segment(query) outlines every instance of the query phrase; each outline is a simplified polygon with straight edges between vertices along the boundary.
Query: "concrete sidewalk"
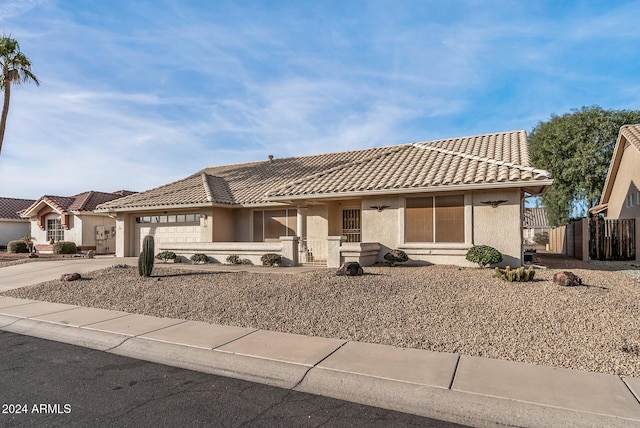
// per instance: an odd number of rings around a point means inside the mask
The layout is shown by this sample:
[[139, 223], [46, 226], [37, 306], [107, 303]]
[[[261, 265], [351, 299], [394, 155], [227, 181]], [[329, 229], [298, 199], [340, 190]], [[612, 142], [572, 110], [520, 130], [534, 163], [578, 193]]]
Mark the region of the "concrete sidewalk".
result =
[[116, 354], [208, 373], [232, 377], [475, 426], [519, 426], [606, 427], [640, 426], [640, 379], [460, 355], [266, 331], [174, 319], [159, 318], [116, 311], [4, 297], [0, 297], [0, 330], [69, 343]]

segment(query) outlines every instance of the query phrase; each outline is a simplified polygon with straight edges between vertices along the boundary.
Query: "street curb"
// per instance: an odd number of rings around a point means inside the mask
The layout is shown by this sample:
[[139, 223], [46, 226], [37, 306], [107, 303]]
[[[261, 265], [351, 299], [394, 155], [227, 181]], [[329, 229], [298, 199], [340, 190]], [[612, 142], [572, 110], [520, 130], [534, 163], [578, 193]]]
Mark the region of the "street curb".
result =
[[[329, 360], [335, 359], [346, 343], [357, 344], [357, 342], [343, 342], [321, 360], [306, 364], [232, 352], [221, 349], [260, 331], [255, 331], [212, 349], [175, 343], [137, 336], [97, 330], [90, 325], [79, 327], [11, 315], [0, 315], [0, 330], [62, 342], [119, 355], [211, 374], [235, 378], [274, 386], [447, 421], [480, 427], [499, 426], [538, 427], [558, 426], [569, 427], [619, 427], [640, 426], [640, 404], [637, 418], [627, 418], [605, 415], [471, 392], [455, 390], [457, 366], [452, 374], [451, 384], [448, 388], [441, 385], [376, 376], [377, 372], [369, 373], [331, 368]], [[637, 400], [630, 387], [629, 393]]]

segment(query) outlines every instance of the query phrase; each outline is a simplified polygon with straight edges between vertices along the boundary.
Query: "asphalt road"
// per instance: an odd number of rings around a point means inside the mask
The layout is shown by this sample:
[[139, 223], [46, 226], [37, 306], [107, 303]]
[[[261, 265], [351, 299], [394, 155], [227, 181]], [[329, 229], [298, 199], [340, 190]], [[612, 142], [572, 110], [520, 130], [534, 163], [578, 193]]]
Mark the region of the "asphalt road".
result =
[[77, 427], [96, 426], [123, 427], [127, 426], [144, 427], [182, 426], [253, 427], [462, 427], [454, 424], [318, 396], [156, 364], [56, 342], [0, 331], [0, 426], [33, 427]]

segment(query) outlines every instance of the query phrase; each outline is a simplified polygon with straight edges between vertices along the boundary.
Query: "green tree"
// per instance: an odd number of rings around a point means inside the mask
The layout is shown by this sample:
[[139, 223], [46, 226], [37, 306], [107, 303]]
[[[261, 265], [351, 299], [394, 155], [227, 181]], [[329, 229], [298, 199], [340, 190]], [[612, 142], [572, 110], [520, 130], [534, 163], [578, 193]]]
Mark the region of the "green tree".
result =
[[20, 50], [18, 42], [10, 37], [0, 36], [0, 65], [2, 69], [2, 78], [0, 81], [0, 88], [4, 93], [4, 99], [2, 111], [0, 118], [0, 151], [1, 151], [6, 127], [6, 123], [9, 109], [11, 86], [13, 84], [27, 83], [32, 82], [39, 86], [38, 78], [31, 72], [31, 62]]
[[640, 123], [640, 111], [620, 110], [606, 110], [598, 106], [592, 106], [573, 110], [560, 116], [552, 114], [548, 121], [539, 123], [534, 127], [529, 136], [531, 159], [534, 166], [550, 171], [555, 183], [542, 198], [550, 224], [556, 226], [566, 224], [574, 211], [585, 213], [587, 207], [592, 207], [598, 203], [602, 191], [620, 127], [625, 124]]

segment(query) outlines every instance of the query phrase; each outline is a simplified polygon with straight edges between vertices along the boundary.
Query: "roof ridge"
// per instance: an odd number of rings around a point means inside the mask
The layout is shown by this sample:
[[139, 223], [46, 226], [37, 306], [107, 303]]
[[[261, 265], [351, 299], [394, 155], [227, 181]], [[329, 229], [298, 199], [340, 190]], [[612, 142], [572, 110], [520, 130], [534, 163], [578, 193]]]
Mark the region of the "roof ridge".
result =
[[[384, 150], [380, 153], [376, 153], [364, 159], [353, 160], [337, 166], [308, 175], [287, 183], [281, 186], [271, 190], [265, 193], [265, 196], [269, 196], [269, 194], [283, 190], [290, 186], [293, 186], [315, 178], [354, 166], [375, 160], [393, 153], [396, 153], [411, 146], [410, 144], [399, 144], [401, 145], [386, 146], [390, 150]], [[372, 149], [383, 149], [386, 147], [380, 147]], [[371, 149], [362, 149], [362, 151], [369, 150], [373, 150]]]
[[474, 155], [467, 153], [450, 150], [437, 147], [433, 147], [424, 143], [413, 143], [412, 146], [421, 149], [461, 157], [466, 159], [489, 163], [495, 165], [511, 167], [524, 171], [528, 171], [542, 173], [548, 173], [548, 171], [529, 166], [522, 165], [511, 162], [503, 161], [491, 158]]
[[201, 176], [204, 189], [207, 199], [208, 203], [213, 201], [213, 197], [210, 186], [209, 185], [208, 178], [209, 174], [202, 172]]

